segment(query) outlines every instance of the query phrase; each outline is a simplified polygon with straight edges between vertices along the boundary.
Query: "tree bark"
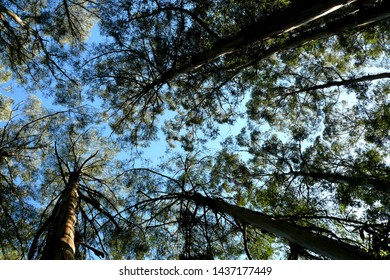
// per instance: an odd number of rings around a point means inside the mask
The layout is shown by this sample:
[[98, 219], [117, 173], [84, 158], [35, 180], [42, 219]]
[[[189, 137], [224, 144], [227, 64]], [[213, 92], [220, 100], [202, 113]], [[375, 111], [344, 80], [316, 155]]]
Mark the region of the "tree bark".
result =
[[337, 86], [338, 87], [342, 86], [346, 86], [362, 82], [372, 81], [382, 79], [390, 79], [390, 72], [387, 72], [383, 73], [368, 75], [363, 76], [349, 79], [344, 79], [340, 81], [330, 81], [326, 83], [318, 85], [312, 86], [289, 92], [288, 95], [292, 95], [304, 92], [306, 92], [324, 89]]
[[78, 190], [79, 174], [76, 172], [72, 172], [69, 177], [68, 183], [63, 192], [54, 210], [54, 218], [51, 227], [51, 229], [48, 234], [48, 240], [46, 243], [41, 259], [50, 260], [74, 260], [76, 251], [75, 242], [75, 226], [77, 221], [76, 212], [78, 205]]
[[265, 18], [246, 27], [236, 34], [232, 36], [218, 40], [211, 49], [203, 52], [192, 57], [192, 65], [186, 68], [183, 68], [183, 71], [187, 72], [197, 68], [208, 62], [221, 56], [235, 51], [238, 49], [257, 41], [261, 41], [276, 37], [301, 27], [313, 21], [323, 17], [351, 3], [355, 2], [354, 0], [350, 1], [346, 0], [342, 1], [318, 1], [303, 0], [299, 1], [294, 1], [290, 7], [283, 11], [274, 12]]
[[309, 177], [315, 179], [322, 179], [330, 182], [337, 183], [344, 183], [352, 185], [365, 186], [369, 187], [382, 192], [390, 193], [390, 181], [382, 179], [375, 178], [362, 175], [350, 176], [346, 176], [341, 174], [335, 173], [313, 172], [307, 172], [295, 171], [290, 174], [297, 176]]
[[[309, 23], [357, 1], [310, 1], [302, 0], [293, 2], [292, 6], [283, 11], [274, 12], [260, 21], [250, 25], [239, 32], [231, 36], [217, 40], [211, 48], [200, 53], [192, 55], [184, 64], [163, 73], [145, 88], [145, 92], [178, 76], [193, 71], [214, 60], [221, 56], [234, 52], [255, 42], [260, 42], [272, 38], [276, 38], [281, 35], [300, 28]], [[286, 50], [300, 46], [306, 43], [324, 38], [372, 23], [390, 17], [390, 3], [384, 0], [381, 4], [355, 13], [345, 15], [339, 18], [327, 23], [322, 27], [306, 30], [302, 30], [301, 33], [282, 43], [273, 46], [259, 54], [252, 60], [236, 67], [242, 69], [255, 65], [260, 61], [272, 55], [277, 52]]]
[[321, 27], [303, 31], [297, 36], [295, 36], [279, 44], [274, 45], [258, 54], [253, 60], [238, 66], [240, 70], [257, 65], [261, 60], [265, 59], [278, 52], [286, 51], [316, 40], [320, 40], [338, 34], [340, 34], [349, 30], [355, 30], [378, 21], [386, 19], [390, 17], [390, 1], [383, 1], [380, 5], [372, 7], [362, 11], [350, 14], [325, 24]]
[[248, 224], [274, 234], [287, 240], [304, 248], [331, 259], [369, 259], [369, 256], [360, 251], [357, 247], [352, 246], [324, 236], [320, 236], [308, 231], [288, 222], [282, 221], [278, 221], [265, 214], [238, 206], [230, 204], [220, 199], [216, 199], [204, 196], [200, 194], [196, 193], [197, 194], [184, 196], [185, 198], [190, 199], [200, 204], [205, 205], [219, 212], [227, 214], [237, 219], [243, 223]]
[[234, 35], [216, 41], [214, 45], [211, 49], [195, 55], [191, 59], [191, 63], [182, 67], [174, 71], [178, 74], [190, 72], [215, 59], [223, 55], [225, 55], [256, 41], [260, 41], [268, 39], [272, 37], [278, 36], [298, 28], [310, 22], [326, 15], [339, 9], [353, 1], [347, 1], [316, 1], [313, 5], [313, 1], [295, 1], [291, 7], [281, 12], [273, 13], [264, 19], [260, 21], [250, 25]]

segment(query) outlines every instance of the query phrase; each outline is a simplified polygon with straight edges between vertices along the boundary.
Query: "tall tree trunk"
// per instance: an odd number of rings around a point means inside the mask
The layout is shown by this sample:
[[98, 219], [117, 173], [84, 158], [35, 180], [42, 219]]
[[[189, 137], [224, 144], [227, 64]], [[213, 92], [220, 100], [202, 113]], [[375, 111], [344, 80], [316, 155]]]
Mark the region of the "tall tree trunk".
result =
[[383, 192], [390, 193], [390, 180], [376, 178], [362, 175], [348, 176], [336, 173], [316, 172], [307, 172], [295, 171], [290, 173], [296, 176], [309, 177], [315, 179], [320, 179], [335, 183], [343, 183], [351, 185], [364, 186]]
[[218, 57], [235, 51], [238, 49], [257, 41], [263, 41], [268, 39], [277, 37], [285, 33], [292, 31], [342, 8], [347, 5], [357, 1], [355, 0], [325, 0], [319, 1], [300, 0], [296, 1], [293, 1], [290, 7], [284, 10], [271, 13], [271, 14], [263, 19], [248, 26], [232, 36], [218, 40], [211, 49], [194, 56], [192, 59], [192, 65], [196, 68]]
[[[276, 38], [285, 33], [301, 28], [305, 25], [313, 21], [323, 17], [357, 1], [352, 0], [336, 1], [317, 1], [302, 0], [293, 2], [292, 6], [285, 10], [272, 13], [263, 19], [248, 26], [237, 33], [231, 36], [217, 40], [210, 49], [194, 55], [187, 59], [187, 63], [165, 72], [153, 82], [148, 85], [144, 90], [146, 92], [158, 85], [162, 84], [182, 74], [188, 73], [201, 67], [205, 64], [216, 59], [221, 56], [234, 52], [255, 42], [260, 42], [272, 38]], [[324, 27], [310, 29], [297, 36], [280, 44], [275, 45], [261, 53], [251, 61], [243, 64], [238, 67], [243, 68], [255, 65], [261, 60], [266, 58], [277, 52], [293, 48], [315, 40], [328, 37], [345, 31], [372, 23], [390, 17], [390, 5], [388, 1], [384, 1], [379, 5], [369, 8], [358, 13], [347, 14], [342, 17], [324, 25]]]
[[309, 231], [303, 229], [291, 223], [283, 221], [278, 221], [265, 214], [234, 205], [228, 203], [220, 199], [216, 199], [197, 194], [184, 196], [185, 198], [190, 199], [200, 204], [205, 205], [219, 212], [227, 214], [235, 218], [244, 223], [266, 231], [272, 233], [304, 248], [331, 259], [368, 259], [369, 256], [360, 251], [357, 247], [337, 241], [333, 239], [317, 235]]
[[79, 173], [75, 172], [71, 172], [68, 182], [54, 210], [53, 217], [53, 221], [49, 232], [47, 241], [41, 259], [52, 260], [74, 260], [76, 251], [75, 242], [75, 226], [77, 221], [76, 212], [78, 204], [78, 191]]

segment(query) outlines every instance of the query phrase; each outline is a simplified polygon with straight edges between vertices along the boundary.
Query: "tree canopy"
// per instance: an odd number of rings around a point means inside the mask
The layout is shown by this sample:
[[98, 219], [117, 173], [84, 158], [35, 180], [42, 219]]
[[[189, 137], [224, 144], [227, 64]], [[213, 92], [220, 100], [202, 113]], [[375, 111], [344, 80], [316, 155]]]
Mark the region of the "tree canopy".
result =
[[[31, 1], [0, 1], [0, 259], [390, 259], [390, 88], [389, 39], [390, 1], [381, 0], [310, 1], [306, 0], [217, 1], [201, 0], [95, 1], [83, 0]], [[157, 145], [159, 150], [148, 156], [148, 147]], [[165, 156], [158, 159], [155, 154], [165, 152]]]

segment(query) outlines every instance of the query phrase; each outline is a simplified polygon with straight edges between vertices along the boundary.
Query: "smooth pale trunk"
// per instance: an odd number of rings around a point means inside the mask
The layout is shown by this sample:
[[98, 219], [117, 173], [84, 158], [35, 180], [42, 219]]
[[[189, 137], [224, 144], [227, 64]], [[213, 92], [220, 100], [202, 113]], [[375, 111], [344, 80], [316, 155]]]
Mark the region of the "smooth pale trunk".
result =
[[237, 219], [242, 222], [274, 234], [318, 254], [329, 258], [342, 260], [347, 259], [366, 259], [369, 257], [361, 252], [361, 251], [354, 247], [323, 236], [316, 235], [293, 224], [288, 222], [275, 220], [271, 217], [262, 213], [230, 204], [222, 200], [206, 197], [199, 194], [186, 196], [190, 199], [200, 204], [206, 205], [211, 208], [220, 212], [225, 213]]
[[212, 49], [204, 52], [194, 57], [192, 63], [195, 68], [199, 67], [204, 64], [218, 57], [232, 52], [255, 41], [261, 41], [276, 37], [301, 27], [313, 21], [323, 17], [343, 7], [356, 1], [351, 0], [337, 1], [304, 1], [294, 1], [290, 8], [274, 13], [262, 20], [251, 25], [250, 25], [234, 35], [217, 41]]
[[323, 17], [343, 7], [356, 1], [352, 0], [336, 1], [308, 1], [304, 1], [295, 1], [291, 7], [279, 12], [275, 12], [262, 20], [246, 27], [239, 32], [229, 37], [217, 40], [214, 45], [210, 50], [205, 51], [193, 56], [190, 63], [162, 76], [161, 79], [169, 79], [179, 74], [187, 73], [194, 70], [211, 61], [219, 57], [235, 51], [239, 48], [246, 46], [256, 41], [261, 41], [276, 37], [301, 27], [313, 21]]
[[[278, 13], [274, 13], [260, 21], [253, 24], [245, 28], [239, 32], [231, 36], [217, 40], [212, 48], [196, 54], [189, 58], [190, 62], [167, 71], [145, 88], [145, 92], [160, 84], [165, 82], [178, 76], [193, 71], [207, 63], [216, 59], [221, 56], [231, 53], [254, 42], [258, 42], [277, 37], [285, 33], [301, 27], [308, 23], [323, 17], [339, 9], [357, 1], [311, 1], [298, 1], [290, 8]], [[315, 29], [311, 31], [307, 30], [301, 35], [286, 41], [286, 42], [272, 47], [259, 54], [254, 60], [240, 66], [240, 68], [249, 67], [270, 56], [277, 52], [300, 46], [308, 42], [321, 39], [378, 21], [390, 17], [390, 6], [389, 2], [381, 2], [380, 5], [367, 9], [363, 13], [347, 15], [343, 18], [337, 19], [321, 28]]]

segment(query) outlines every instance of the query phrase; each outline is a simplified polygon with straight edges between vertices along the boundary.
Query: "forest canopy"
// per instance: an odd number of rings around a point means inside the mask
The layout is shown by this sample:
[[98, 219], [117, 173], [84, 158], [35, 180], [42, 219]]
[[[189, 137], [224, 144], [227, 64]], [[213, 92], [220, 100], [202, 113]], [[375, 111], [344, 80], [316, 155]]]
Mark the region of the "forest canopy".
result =
[[390, 259], [390, 30], [390, 0], [311, 1], [307, 0], [133, 0], [53, 0], [2, 0], [0, 6], [0, 259], [337, 259]]

